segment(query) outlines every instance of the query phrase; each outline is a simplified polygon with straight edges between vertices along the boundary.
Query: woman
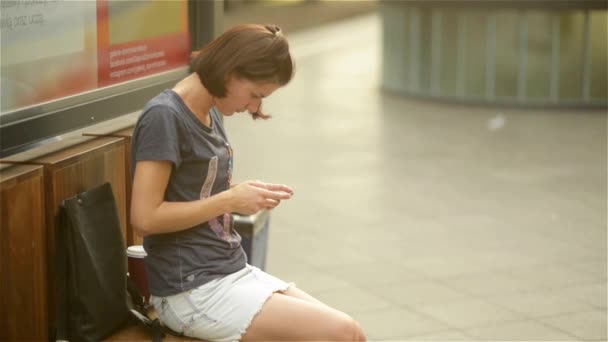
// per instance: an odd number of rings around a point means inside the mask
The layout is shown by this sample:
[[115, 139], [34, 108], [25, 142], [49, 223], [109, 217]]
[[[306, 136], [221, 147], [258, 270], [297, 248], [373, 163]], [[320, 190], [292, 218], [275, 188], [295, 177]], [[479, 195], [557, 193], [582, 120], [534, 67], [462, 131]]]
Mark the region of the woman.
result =
[[173, 89], [162, 92], [147, 104], [134, 129], [132, 148], [133, 181], [131, 211], [131, 221], [134, 228], [144, 239], [144, 247], [148, 254], [145, 260], [152, 302], [163, 324], [184, 335], [211, 341], [308, 340], [325, 340], [364, 341], [365, 337], [359, 325], [349, 316], [326, 305], [299, 289], [247, 264], [240, 237], [232, 228], [231, 211], [249, 215], [264, 209], [271, 209], [293, 196], [293, 190], [286, 185], [249, 181], [231, 186], [232, 152], [223, 127], [221, 116], [247, 111], [255, 118], [269, 119], [261, 110], [261, 100], [290, 81], [293, 75], [293, 65], [286, 40], [277, 26], [243, 25], [229, 30], [197, 53], [193, 60], [194, 73], [181, 80]]

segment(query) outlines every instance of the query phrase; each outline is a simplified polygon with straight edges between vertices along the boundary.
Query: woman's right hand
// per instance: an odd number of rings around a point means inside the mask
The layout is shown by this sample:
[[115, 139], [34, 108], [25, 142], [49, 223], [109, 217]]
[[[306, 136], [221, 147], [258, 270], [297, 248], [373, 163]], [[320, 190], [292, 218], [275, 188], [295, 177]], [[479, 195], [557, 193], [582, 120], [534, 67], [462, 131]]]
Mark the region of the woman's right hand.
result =
[[271, 209], [277, 206], [281, 200], [290, 199], [293, 193], [292, 189], [284, 185], [269, 184], [258, 181], [246, 181], [235, 186], [228, 190], [231, 194], [233, 212], [235, 212], [246, 215], [252, 215], [263, 209]]

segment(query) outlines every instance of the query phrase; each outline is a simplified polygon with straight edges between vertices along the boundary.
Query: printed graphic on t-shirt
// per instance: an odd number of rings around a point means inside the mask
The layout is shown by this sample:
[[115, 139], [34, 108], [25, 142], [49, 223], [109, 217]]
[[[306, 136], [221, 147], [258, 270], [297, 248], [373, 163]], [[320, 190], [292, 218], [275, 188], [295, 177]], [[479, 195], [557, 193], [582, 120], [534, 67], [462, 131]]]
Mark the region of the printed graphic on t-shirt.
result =
[[[224, 213], [221, 217], [223, 222], [221, 224], [218, 217], [211, 219], [208, 223], [212, 230], [213, 230], [217, 237], [227, 242], [234, 248], [238, 244], [238, 240], [231, 233], [232, 218], [230, 213]], [[210, 161], [208, 166], [207, 175], [200, 192], [200, 198], [203, 199], [210, 197], [217, 176], [219, 159], [218, 156], [213, 156]], [[228, 170], [228, 185], [230, 186], [232, 170], [232, 151], [229, 145], [226, 144], [229, 153]]]

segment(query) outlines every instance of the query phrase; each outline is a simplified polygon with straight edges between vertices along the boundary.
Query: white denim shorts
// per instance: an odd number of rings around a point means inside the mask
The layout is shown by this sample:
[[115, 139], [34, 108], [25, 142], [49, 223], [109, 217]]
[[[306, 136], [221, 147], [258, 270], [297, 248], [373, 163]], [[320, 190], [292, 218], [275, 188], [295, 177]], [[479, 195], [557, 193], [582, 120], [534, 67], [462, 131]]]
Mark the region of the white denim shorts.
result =
[[151, 296], [150, 301], [154, 306], [159, 318], [164, 325], [178, 333], [188, 336], [209, 341], [238, 341], [247, 330], [255, 316], [274, 292], [286, 290], [292, 285], [266, 273], [254, 266], [248, 265], [243, 269], [219, 279], [214, 280], [194, 289], [178, 294], [166, 297]]

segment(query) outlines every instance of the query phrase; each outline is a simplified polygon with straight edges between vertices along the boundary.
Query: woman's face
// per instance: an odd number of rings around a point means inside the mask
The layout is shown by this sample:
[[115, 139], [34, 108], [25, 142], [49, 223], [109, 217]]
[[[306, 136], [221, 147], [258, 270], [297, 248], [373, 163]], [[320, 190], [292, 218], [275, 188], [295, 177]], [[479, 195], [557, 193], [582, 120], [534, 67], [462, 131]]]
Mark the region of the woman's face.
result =
[[235, 114], [233, 113], [248, 111], [249, 113], [253, 113], [257, 112], [261, 105], [262, 99], [272, 94], [272, 93], [281, 86], [275, 83], [261, 82], [255, 82], [233, 76], [232, 75], [226, 85], [226, 97], [222, 98], [215, 98], [214, 104], [218, 109], [219, 111], [228, 116]]

